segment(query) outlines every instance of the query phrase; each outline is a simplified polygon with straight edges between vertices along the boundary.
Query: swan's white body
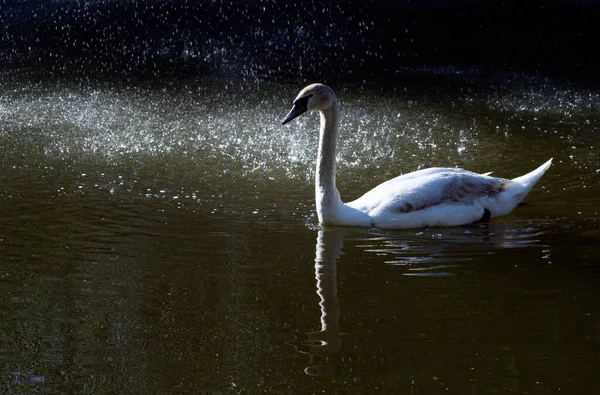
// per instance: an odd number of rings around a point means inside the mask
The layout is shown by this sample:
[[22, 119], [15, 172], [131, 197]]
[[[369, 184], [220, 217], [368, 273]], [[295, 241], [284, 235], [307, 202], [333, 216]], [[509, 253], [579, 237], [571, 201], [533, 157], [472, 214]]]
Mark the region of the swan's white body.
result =
[[316, 209], [320, 223], [324, 225], [351, 226], [364, 226], [384, 228], [412, 228], [442, 226], [454, 226], [473, 223], [485, 217], [485, 211], [489, 210], [488, 216], [495, 217], [505, 215], [514, 209], [551, 165], [552, 158], [530, 173], [511, 180], [489, 176], [455, 168], [430, 168], [402, 175], [382, 183], [354, 201], [347, 203], [342, 202], [335, 183], [335, 167], [336, 147], [339, 124], [339, 104], [334, 92], [323, 84], [312, 84], [303, 89], [294, 101], [294, 106], [282, 123], [286, 123], [307, 111], [316, 110], [320, 111], [321, 123], [315, 186]]

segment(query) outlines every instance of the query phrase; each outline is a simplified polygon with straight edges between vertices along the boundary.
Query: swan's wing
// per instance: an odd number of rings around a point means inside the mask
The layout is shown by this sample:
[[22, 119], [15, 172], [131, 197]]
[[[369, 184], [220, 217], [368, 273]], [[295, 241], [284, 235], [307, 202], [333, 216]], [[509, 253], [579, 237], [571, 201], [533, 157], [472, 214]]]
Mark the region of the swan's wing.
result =
[[495, 199], [507, 186], [511, 181], [479, 174], [459, 169], [432, 168], [400, 176], [381, 184], [348, 205], [366, 213], [373, 218], [404, 221], [413, 216], [417, 222], [424, 221], [416, 226], [456, 225], [480, 219], [487, 202]]
[[499, 193], [508, 180], [475, 173], [461, 169], [447, 168], [429, 168], [393, 178], [377, 186], [358, 199], [348, 204], [354, 207], [360, 207], [368, 211], [387, 208], [399, 212], [402, 208], [406, 211], [420, 210], [429, 206], [444, 202], [456, 204], [486, 195], [490, 196]]

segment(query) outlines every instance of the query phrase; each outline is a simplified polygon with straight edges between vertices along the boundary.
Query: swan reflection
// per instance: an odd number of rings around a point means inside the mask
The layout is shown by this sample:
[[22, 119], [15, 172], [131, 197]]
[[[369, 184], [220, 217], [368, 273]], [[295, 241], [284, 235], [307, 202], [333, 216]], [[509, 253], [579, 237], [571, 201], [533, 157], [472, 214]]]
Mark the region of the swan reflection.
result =
[[339, 301], [337, 293], [337, 260], [342, 252], [344, 230], [332, 228], [319, 230], [317, 235], [315, 263], [315, 274], [317, 293], [320, 299], [321, 320], [321, 330], [305, 333], [302, 339], [298, 339], [291, 343], [299, 352], [313, 356], [325, 356], [325, 364], [310, 365], [304, 369], [306, 374], [318, 376], [332, 375], [335, 369], [329, 363], [329, 356], [338, 353], [341, 347], [340, 328], [339, 322], [340, 314]]
[[425, 277], [441, 277], [459, 274], [463, 265], [482, 256], [499, 253], [503, 250], [519, 248], [537, 248], [542, 250], [544, 260], [549, 260], [551, 250], [540, 241], [541, 231], [531, 228], [516, 228], [501, 224], [487, 224], [476, 227], [444, 229], [430, 229], [417, 232], [393, 232], [374, 229], [361, 232], [340, 228], [323, 228], [318, 231], [315, 252], [315, 276], [317, 293], [319, 300], [321, 330], [305, 333], [289, 343], [299, 352], [310, 356], [310, 365], [303, 370], [307, 375], [322, 376], [333, 375], [338, 359], [331, 358], [340, 352], [342, 344], [340, 322], [340, 307], [338, 295], [337, 262], [342, 253], [344, 241], [349, 242], [355, 248], [377, 255], [381, 263], [399, 267], [398, 275]]

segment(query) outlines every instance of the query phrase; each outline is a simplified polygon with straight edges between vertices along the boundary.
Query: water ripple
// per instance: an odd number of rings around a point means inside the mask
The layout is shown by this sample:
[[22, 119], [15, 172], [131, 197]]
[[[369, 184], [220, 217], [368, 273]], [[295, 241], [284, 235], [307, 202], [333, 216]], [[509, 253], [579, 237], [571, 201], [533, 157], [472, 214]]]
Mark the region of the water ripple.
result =
[[504, 250], [522, 248], [534, 248], [542, 250], [540, 256], [544, 255], [544, 245], [540, 244], [541, 230], [529, 224], [524, 224], [517, 222], [508, 222], [466, 228], [462, 227], [443, 229], [427, 229], [420, 231], [373, 231], [367, 237], [351, 238], [354, 247], [381, 256], [384, 263], [396, 266], [404, 270], [404, 275], [411, 276], [449, 276], [461, 271], [464, 263], [483, 259], [487, 256], [500, 253]]

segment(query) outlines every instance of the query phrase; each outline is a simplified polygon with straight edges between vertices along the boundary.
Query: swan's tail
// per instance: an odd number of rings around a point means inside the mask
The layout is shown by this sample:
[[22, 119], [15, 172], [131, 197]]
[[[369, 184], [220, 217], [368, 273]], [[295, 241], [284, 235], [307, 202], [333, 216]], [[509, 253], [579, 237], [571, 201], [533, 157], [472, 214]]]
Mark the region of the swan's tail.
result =
[[510, 212], [525, 198], [535, 184], [544, 174], [551, 165], [552, 159], [551, 159], [536, 169], [525, 175], [515, 178], [509, 182], [505, 182], [505, 191], [497, 196], [493, 204], [486, 206], [491, 212], [492, 217], [496, 217], [508, 214]]
[[553, 159], [550, 159], [542, 165], [529, 173], [519, 177], [513, 179], [513, 181], [525, 187], [527, 191], [531, 189], [544, 174], [551, 165]]

